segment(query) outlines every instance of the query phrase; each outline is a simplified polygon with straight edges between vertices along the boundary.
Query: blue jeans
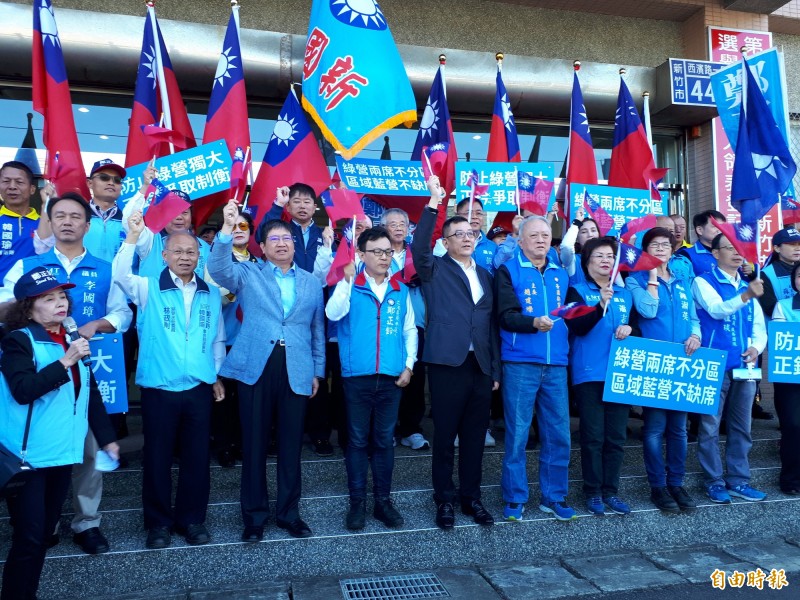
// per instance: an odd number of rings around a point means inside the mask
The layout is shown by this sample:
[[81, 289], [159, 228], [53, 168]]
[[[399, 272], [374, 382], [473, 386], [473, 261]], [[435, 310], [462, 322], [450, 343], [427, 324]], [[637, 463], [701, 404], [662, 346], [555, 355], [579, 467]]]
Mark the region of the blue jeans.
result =
[[570, 456], [570, 433], [566, 367], [527, 363], [514, 363], [504, 362], [503, 367], [503, 399], [506, 429], [505, 436], [505, 448], [501, 484], [504, 501], [510, 503], [526, 503], [529, 496], [529, 487], [526, 470], [526, 454], [525, 450], [534, 409], [538, 419], [541, 447], [539, 461], [539, 480], [542, 499], [546, 502], [564, 502], [568, 488], [568, 467]]
[[700, 422], [698, 434], [698, 459], [705, 474], [705, 486], [724, 485], [726, 481], [723, 477], [723, 468], [719, 445], [719, 428], [722, 415], [725, 414], [727, 423], [726, 457], [727, 467], [727, 483], [733, 487], [748, 483], [750, 479], [749, 452], [752, 445], [751, 430], [751, 414], [756, 388], [755, 381], [731, 381], [731, 371], [726, 371], [721, 391], [718, 411], [717, 415], [700, 415]]
[[[685, 473], [685, 466], [687, 451], [687, 433], [686, 428], [687, 416], [686, 412], [644, 407], [643, 444], [644, 462], [650, 487], [682, 486]], [[666, 469], [664, 458], [662, 454], [662, 444], [666, 438]]]
[[384, 375], [373, 375], [357, 377], [343, 377], [343, 382], [347, 414], [348, 442], [345, 458], [350, 499], [366, 499], [367, 466], [371, 465], [373, 477], [373, 494], [376, 499], [388, 499], [390, 495], [394, 458], [393, 436], [397, 421], [402, 388], [395, 385], [396, 377]]

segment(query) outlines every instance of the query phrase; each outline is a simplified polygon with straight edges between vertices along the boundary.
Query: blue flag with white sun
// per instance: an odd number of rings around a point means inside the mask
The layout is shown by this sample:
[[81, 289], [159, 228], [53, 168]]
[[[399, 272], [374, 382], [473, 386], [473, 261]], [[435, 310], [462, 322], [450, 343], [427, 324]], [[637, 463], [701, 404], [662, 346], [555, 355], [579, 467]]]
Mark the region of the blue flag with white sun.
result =
[[416, 105], [411, 85], [381, 8], [375, 0], [313, 0], [303, 67], [303, 106], [319, 127], [326, 139], [348, 160], [386, 131], [402, 123], [409, 127], [417, 118]]

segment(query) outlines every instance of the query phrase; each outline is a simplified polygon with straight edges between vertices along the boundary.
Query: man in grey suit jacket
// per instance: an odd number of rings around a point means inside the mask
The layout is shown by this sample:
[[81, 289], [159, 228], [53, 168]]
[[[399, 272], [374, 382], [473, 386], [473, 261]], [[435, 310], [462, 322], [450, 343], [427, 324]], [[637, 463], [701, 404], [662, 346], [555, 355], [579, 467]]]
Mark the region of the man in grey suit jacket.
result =
[[295, 537], [309, 537], [312, 531], [299, 515], [298, 506], [301, 493], [300, 457], [305, 413], [308, 399], [317, 393], [325, 364], [324, 312], [322, 290], [317, 279], [294, 264], [294, 245], [288, 224], [278, 220], [267, 221], [260, 226], [260, 244], [265, 256], [265, 263], [231, 262], [232, 233], [238, 211], [234, 200], [224, 208], [224, 224], [213, 245], [207, 268], [212, 279], [238, 296], [243, 315], [242, 328], [220, 372], [221, 376], [238, 380], [243, 454], [240, 502], [244, 524], [243, 542], [261, 541], [268, 516], [268, 495], [266, 481], [266, 459], [273, 414], [277, 415], [278, 447], [276, 524]]

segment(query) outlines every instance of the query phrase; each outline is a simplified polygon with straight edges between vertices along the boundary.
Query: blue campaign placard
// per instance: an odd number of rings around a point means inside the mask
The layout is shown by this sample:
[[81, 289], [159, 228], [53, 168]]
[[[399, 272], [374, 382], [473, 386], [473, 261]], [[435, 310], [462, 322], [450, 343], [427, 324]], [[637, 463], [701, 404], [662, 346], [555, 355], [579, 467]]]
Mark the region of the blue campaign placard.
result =
[[669, 58], [670, 67], [672, 103], [691, 106], [701, 106], [714, 107], [714, 94], [711, 82], [711, 76], [725, 66], [725, 64], [706, 61]]
[[[477, 171], [480, 180], [479, 185], [489, 185], [488, 190], [481, 198], [485, 211], [517, 211], [516, 197], [517, 183], [517, 172], [524, 172], [534, 177], [554, 182], [554, 167], [552, 163], [514, 163], [474, 162], [458, 161], [456, 165], [456, 194], [457, 200], [469, 197], [471, 192], [469, 177], [472, 170]], [[548, 206], [549, 211], [555, 202], [556, 187], [554, 186]]]
[[127, 412], [128, 408], [127, 385], [127, 376], [125, 368], [124, 353], [122, 334], [115, 333], [111, 334], [98, 334], [90, 340], [91, 360], [91, 367], [107, 412], [111, 414]]
[[[230, 175], [232, 160], [224, 140], [220, 140], [156, 159], [155, 166], [158, 171], [157, 179], [170, 189], [178, 189], [188, 194], [192, 200], [218, 192], [230, 190]], [[121, 195], [117, 202], [120, 207], [124, 207], [127, 203], [141, 188], [143, 181], [143, 173], [149, 163], [142, 163], [125, 169], [127, 175], [123, 182]]]
[[771, 383], [800, 383], [800, 323], [792, 322], [783, 322], [769, 321], [768, 348], [768, 378]]
[[651, 214], [658, 216], [664, 215], [664, 201], [652, 199], [648, 190], [611, 187], [603, 185], [570, 184], [569, 191], [573, 216], [579, 208], [583, 207], [585, 192], [614, 218], [615, 226], [607, 235], [615, 236], [625, 223], [637, 218]]
[[421, 162], [417, 161], [383, 160], [362, 158], [356, 157], [348, 161], [344, 160], [342, 156], [336, 155], [337, 165], [342, 182], [350, 189], [365, 194], [409, 196], [430, 196], [425, 180]]
[[629, 337], [622, 341], [616, 340], [612, 341], [603, 397], [603, 401], [704, 414], [717, 414], [721, 388], [725, 371], [727, 352], [708, 348], [699, 348], [689, 357], [685, 353], [683, 344], [674, 343], [635, 337]]

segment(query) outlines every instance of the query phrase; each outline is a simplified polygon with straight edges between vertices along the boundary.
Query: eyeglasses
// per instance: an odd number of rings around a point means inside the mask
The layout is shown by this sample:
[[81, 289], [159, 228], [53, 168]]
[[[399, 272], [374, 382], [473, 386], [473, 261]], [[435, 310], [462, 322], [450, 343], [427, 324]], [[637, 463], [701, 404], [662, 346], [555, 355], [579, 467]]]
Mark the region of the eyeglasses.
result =
[[461, 230], [455, 232], [445, 238], [455, 237], [460, 240], [465, 239], [473, 239], [478, 236], [471, 230]]
[[607, 261], [614, 261], [615, 259], [615, 255], [613, 254], [594, 254], [590, 255], [590, 259], [592, 259], [600, 261], [606, 260]]
[[[483, 217], [485, 213], [481, 210], [473, 210], [472, 212], [472, 216], [475, 217]], [[466, 218], [470, 215], [468, 211], [464, 211], [464, 212], [455, 213], [459, 216]]]
[[385, 226], [388, 229], [402, 229], [407, 228], [407, 224], [404, 222], [393, 222], [389, 223], [386, 223]]
[[118, 185], [122, 183], [123, 178], [119, 176], [114, 176], [104, 173], [99, 173], [91, 177], [98, 179], [102, 182], [106, 183], [112, 181]]
[[281, 236], [269, 236], [265, 239], [272, 243], [277, 243], [281, 242], [288, 243], [293, 242], [293, 239], [291, 235], [285, 235]]
[[737, 251], [734, 246], [730, 245], [732, 246], [721, 246], [717, 249], [721, 250], [725, 250], [734, 252], [738, 252]]
[[648, 248], [659, 249], [669, 249], [673, 246], [668, 242], [660, 242], [662, 243], [653, 242], [648, 245]]
[[175, 256], [186, 256], [190, 258], [197, 256], [198, 252], [195, 250], [190, 250], [172, 249], [168, 251]]
[[244, 221], [241, 222], [234, 225], [234, 229], [238, 229], [242, 231], [247, 231], [249, 230], [249, 226], [248, 222]]
[[395, 251], [392, 249], [373, 249], [371, 250], [366, 250], [363, 252], [372, 253], [376, 258], [387, 257], [391, 257]]

